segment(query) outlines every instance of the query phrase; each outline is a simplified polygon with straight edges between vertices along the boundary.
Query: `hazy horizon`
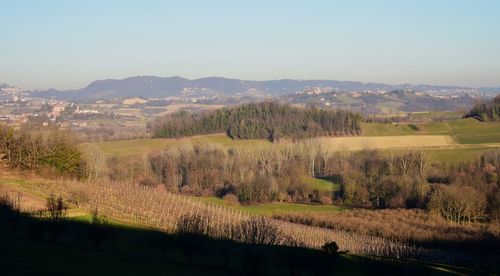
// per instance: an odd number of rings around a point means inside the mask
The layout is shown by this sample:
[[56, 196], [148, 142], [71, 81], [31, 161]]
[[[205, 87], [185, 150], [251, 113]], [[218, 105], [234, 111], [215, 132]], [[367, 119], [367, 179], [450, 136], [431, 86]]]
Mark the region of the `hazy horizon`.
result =
[[[208, 78], [218, 78], [235, 79], [243, 81], [264, 81], [287, 80], [309, 81], [322, 80], [329, 81], [329, 80], [350, 82], [373, 83], [377, 83], [391, 85], [418, 85], [441, 86], [452, 86], [470, 88], [498, 87], [500, 87], [500, 85], [482, 86], [477, 86], [457, 85], [453, 84], [419, 83], [413, 83], [407, 82], [395, 83], [379, 81], [372, 81], [350, 80], [337, 79], [313, 78], [302, 79], [298, 78], [289, 78], [263, 79], [247, 79], [234, 77], [234, 78], [223, 76], [203, 76], [190, 78], [188, 77], [176, 75], [167, 76], [149, 75], [134, 75], [132, 76], [127, 76], [112, 78], [99, 78], [91, 80], [87, 83], [79, 87], [61, 88], [57, 87], [32, 88], [28, 90], [46, 90], [50, 89], [63, 90], [76, 90], [81, 89], [86, 87], [95, 81], [106, 80], [121, 80], [129, 78], [140, 77], [149, 77], [170, 78], [177, 77], [186, 79], [190, 80], [194, 80]], [[27, 89], [27, 88], [21, 86], [17, 86], [11, 83], [1, 81], [0, 79], [0, 84], [5, 84]]]
[[4, 14], [0, 18], [0, 31], [3, 35], [0, 45], [0, 82], [28, 89], [79, 89], [98, 79], [120, 79], [137, 75], [178, 76], [193, 79], [214, 76], [247, 80], [296, 79], [324, 79], [399, 84], [404, 83], [476, 87], [487, 86], [500, 86], [500, 15], [500, 1], [419, 1], [414, 3], [387, 1], [356, 1], [347, 3], [338, 1], [257, 1], [250, 3], [226, 1], [190, 1], [161, 3], [154, 1], [12, 1], [3, 1]]

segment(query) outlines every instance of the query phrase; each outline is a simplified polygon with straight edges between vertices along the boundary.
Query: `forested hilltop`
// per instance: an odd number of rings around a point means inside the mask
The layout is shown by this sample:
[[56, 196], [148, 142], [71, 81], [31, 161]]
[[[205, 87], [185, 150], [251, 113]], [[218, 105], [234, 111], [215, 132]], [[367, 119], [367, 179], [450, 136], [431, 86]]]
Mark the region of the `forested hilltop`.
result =
[[294, 139], [318, 136], [333, 136], [358, 135], [361, 130], [360, 123], [362, 118], [359, 114], [340, 110], [325, 110], [314, 108], [307, 109], [294, 107], [273, 102], [253, 103], [231, 108], [224, 108], [205, 114], [181, 112], [159, 118], [147, 125], [152, 132], [154, 137], [163, 138], [179, 137], [224, 132], [233, 139], [267, 139], [275, 141], [285, 137]]
[[472, 117], [477, 119], [481, 121], [490, 121], [495, 122], [500, 121], [500, 95], [498, 95], [492, 100], [488, 102], [478, 103], [467, 115], [467, 117]]

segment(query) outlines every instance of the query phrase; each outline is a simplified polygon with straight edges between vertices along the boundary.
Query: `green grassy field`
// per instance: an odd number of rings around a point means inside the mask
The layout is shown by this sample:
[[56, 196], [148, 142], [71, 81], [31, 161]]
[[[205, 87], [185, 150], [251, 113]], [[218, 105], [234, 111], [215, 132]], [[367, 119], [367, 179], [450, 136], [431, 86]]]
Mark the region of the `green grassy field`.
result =
[[[200, 144], [209, 143], [219, 145], [225, 148], [229, 148], [267, 146], [272, 146], [273, 144], [266, 140], [234, 140], [222, 134], [217, 135], [197, 136], [197, 137], [178, 139], [144, 139], [122, 140], [107, 142], [95, 143], [103, 152], [107, 157], [126, 157], [146, 155], [165, 149], [170, 146], [179, 145], [183, 143]], [[366, 149], [383, 149], [394, 148], [450, 146], [454, 143], [450, 136], [436, 135], [405, 135], [399, 136], [391, 135], [387, 135], [387, 137], [379, 136], [336, 137], [323, 137], [321, 142], [329, 143], [332, 148], [341, 151], [352, 151]]]
[[484, 153], [491, 150], [500, 149], [499, 147], [467, 147], [465, 148], [438, 149], [427, 150], [430, 156], [431, 160], [439, 162], [443, 162], [449, 164], [454, 164], [463, 163], [474, 160], [479, 160], [480, 156]]
[[[430, 121], [434, 119], [446, 119], [450, 120], [462, 118], [465, 114], [464, 112], [456, 111], [431, 111], [413, 112], [409, 112], [411, 113], [399, 111], [394, 113], [384, 114], [383, 113], [374, 115], [375, 118], [395, 118], [399, 116], [401, 118], [406, 119], [408, 118], [412, 120], [423, 121]], [[386, 109], [395, 109], [390, 107]]]
[[106, 156], [111, 157], [115, 157], [134, 156], [152, 153], [152, 152], [160, 150], [173, 143], [176, 140], [168, 139], [158, 139], [144, 138], [142, 139], [120, 140], [115, 141], [103, 142], [95, 143], [102, 151]]
[[210, 135], [199, 136], [177, 139], [168, 139], [158, 138], [160, 139], [149, 138], [125, 140], [121, 140], [95, 143], [103, 152], [107, 157], [125, 157], [145, 155], [165, 149], [169, 146], [178, 145], [187, 142], [194, 144], [201, 144], [208, 143], [217, 144], [226, 147], [232, 147], [266, 145], [272, 145], [268, 140], [234, 140], [223, 134], [214, 134]]
[[452, 129], [453, 133], [456, 137], [459, 143], [464, 144], [470, 144], [493, 143], [500, 143], [500, 123], [490, 123], [480, 122], [474, 119], [470, 118], [469, 119], [455, 120], [448, 123]]
[[240, 147], [268, 145], [272, 145], [272, 143], [266, 140], [259, 140], [255, 139], [245, 140], [234, 140], [224, 134], [214, 134], [216, 135], [195, 136], [197, 137], [186, 138], [194, 143], [212, 143], [221, 145], [227, 147]]
[[411, 123], [397, 124], [375, 123], [362, 123], [362, 132], [363, 136], [392, 136], [415, 135], [451, 135], [450, 129], [445, 123], [439, 122], [430, 122], [426, 123], [417, 123], [413, 124]]
[[455, 137], [459, 143], [464, 144], [498, 143], [500, 143], [500, 123], [490, 123], [480, 122], [471, 118], [466, 119], [452, 120], [444, 122], [435, 122], [412, 124], [402, 124], [398, 125], [394, 124], [364, 123], [362, 124], [363, 134], [365, 136], [389, 136], [412, 135], [450, 135]]
[[431, 111], [427, 112], [413, 112], [409, 114], [410, 119], [421, 120], [431, 120], [435, 118], [454, 118], [458, 119], [463, 117], [464, 116], [464, 112], [454, 111]]
[[215, 204], [224, 206], [244, 212], [256, 215], [260, 215], [271, 216], [279, 214], [294, 213], [315, 213], [336, 212], [344, 210], [339, 207], [332, 205], [315, 205], [309, 204], [287, 203], [272, 203], [252, 205], [240, 205], [232, 204], [220, 198], [214, 197], [195, 197], [196, 199], [201, 201], [207, 203]]
[[392, 124], [370, 123], [361, 123], [362, 133], [363, 136], [390, 136], [413, 135], [419, 135], [419, 132], [413, 128], [408, 124], [402, 124], [398, 125]]
[[[328, 138], [340, 145], [338, 150], [359, 150], [362, 146], [384, 149], [392, 147], [401, 148], [411, 145], [415, 148], [421, 148], [430, 152], [433, 160], [451, 163], [458, 163], [478, 158], [483, 152], [500, 147], [500, 123], [483, 123], [473, 119], [461, 119], [442, 122], [419, 123], [415, 125], [407, 124], [394, 125], [388, 124], [362, 123], [363, 137], [354, 137]], [[215, 134], [177, 139], [151, 139], [153, 138], [114, 141], [95, 143], [108, 157], [131, 157], [145, 155], [162, 150], [168, 147], [188, 142], [194, 144], [212, 143], [226, 148], [239, 147], [273, 146], [268, 140], [234, 140], [223, 134]], [[463, 145], [452, 144], [445, 144], [437, 138], [433, 140], [429, 135], [438, 137], [439, 135], [453, 137], [449, 139]], [[319, 180], [307, 180], [319, 190], [327, 189], [329, 186]], [[384, 136], [387, 136], [387, 144], [383, 142]], [[410, 142], [413, 138], [415, 143]], [[395, 141], [396, 136], [400, 136]]]
[[423, 134], [430, 135], [452, 135], [449, 127], [446, 123], [442, 122], [431, 122], [427, 123], [421, 124], [416, 125], [418, 126], [420, 130], [419, 132]]
[[[206, 203], [219, 205], [255, 215], [260, 215], [271, 216], [279, 214], [296, 213], [328, 213], [341, 211], [344, 209], [337, 206], [331, 205], [305, 204], [280, 202], [262, 204], [246, 205], [234, 204], [217, 197], [199, 197], [193, 196], [195, 199]], [[311, 189], [326, 192], [334, 192], [340, 190], [340, 184], [332, 182], [328, 180], [317, 178], [309, 177], [304, 179], [305, 183], [309, 185]]]
[[308, 177], [304, 179], [304, 180], [306, 184], [310, 185], [311, 189], [316, 190], [328, 192], [332, 192], [339, 191], [340, 189], [340, 184], [331, 182], [331, 181], [324, 179], [318, 178]]
[[[430, 153], [432, 160], [449, 163], [459, 163], [477, 159], [485, 152], [497, 149], [500, 149], [500, 123], [484, 123], [470, 118], [468, 119], [461, 119], [442, 122], [437, 122], [421, 123], [417, 124], [418, 130], [416, 130], [410, 125], [402, 125], [365, 123], [362, 125], [363, 131], [363, 135], [371, 136], [420, 135], [450, 135], [459, 145], [455, 145], [448, 147], [430, 148], [424, 149]], [[457, 114], [437, 113], [432, 116], [452, 116]]]

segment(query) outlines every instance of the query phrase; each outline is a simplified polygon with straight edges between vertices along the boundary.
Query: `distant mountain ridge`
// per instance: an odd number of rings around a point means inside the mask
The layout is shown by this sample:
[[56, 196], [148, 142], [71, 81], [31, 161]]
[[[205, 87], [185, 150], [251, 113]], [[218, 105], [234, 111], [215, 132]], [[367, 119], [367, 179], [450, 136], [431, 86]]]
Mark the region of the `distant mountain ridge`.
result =
[[[357, 91], [378, 90], [411, 89], [418, 91], [431, 90], [466, 90], [471, 88], [456, 86], [443, 86], [403, 84], [395, 85], [380, 83], [369, 83], [354, 81], [322, 80], [300, 80], [288, 79], [261, 81], [243, 80], [220, 77], [209, 77], [192, 80], [176, 76], [172, 77], [139, 76], [122, 79], [110, 79], [93, 81], [86, 87], [75, 90], [66, 90], [62, 91], [54, 89], [33, 92], [31, 96], [43, 98], [52, 98], [64, 100], [95, 100], [117, 98], [139, 97], [144, 98], [163, 98], [190, 95], [230, 97], [238, 95], [257, 96], [263, 97], [268, 96], [279, 96], [291, 94], [313, 87], [318, 87], [347, 92]], [[483, 89], [488, 92], [500, 91], [500, 87]]]

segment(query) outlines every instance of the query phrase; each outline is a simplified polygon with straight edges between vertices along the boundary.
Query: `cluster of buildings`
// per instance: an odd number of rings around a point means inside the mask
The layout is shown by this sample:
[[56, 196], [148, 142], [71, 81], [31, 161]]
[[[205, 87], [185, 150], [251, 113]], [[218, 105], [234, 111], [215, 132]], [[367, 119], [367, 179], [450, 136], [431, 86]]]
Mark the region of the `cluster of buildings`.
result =
[[29, 115], [27, 114], [19, 114], [21, 115], [13, 114], [0, 114], [0, 123], [11, 124], [23, 124], [29, 121]]
[[[89, 109], [83, 109], [77, 104], [64, 101], [45, 99], [19, 98], [17, 95], [0, 101], [0, 123], [3, 123], [15, 125], [22, 125], [30, 121], [35, 121], [45, 126], [56, 123], [62, 127], [76, 126], [81, 127], [86, 126], [86, 122], [67, 120], [70, 116], [77, 114], [87, 115], [94, 114], [100, 114], [99, 110]], [[19, 90], [15, 89], [11, 91], [21, 91]]]
[[300, 94], [315, 95], [326, 93], [329, 93], [335, 90], [331, 87], [308, 87], [310, 88], [305, 88], [304, 90], [297, 92], [296, 93], [296, 94]]
[[185, 95], [192, 94], [201, 94], [209, 92], [210, 91], [206, 88], [190, 87], [184, 87], [182, 91], [181, 90], [181, 94]]

